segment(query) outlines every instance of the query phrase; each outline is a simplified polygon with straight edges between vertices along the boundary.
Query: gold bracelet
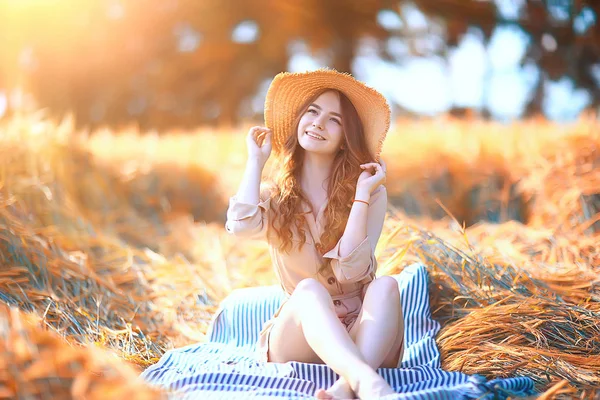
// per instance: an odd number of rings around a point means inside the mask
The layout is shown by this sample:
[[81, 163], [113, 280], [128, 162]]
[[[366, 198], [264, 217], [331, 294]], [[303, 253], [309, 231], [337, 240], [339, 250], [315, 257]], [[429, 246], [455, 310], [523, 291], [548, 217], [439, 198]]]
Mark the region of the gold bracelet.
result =
[[353, 202], [358, 202], [363, 203], [367, 205], [369, 205], [369, 202], [363, 200], [355, 199], [354, 198]]

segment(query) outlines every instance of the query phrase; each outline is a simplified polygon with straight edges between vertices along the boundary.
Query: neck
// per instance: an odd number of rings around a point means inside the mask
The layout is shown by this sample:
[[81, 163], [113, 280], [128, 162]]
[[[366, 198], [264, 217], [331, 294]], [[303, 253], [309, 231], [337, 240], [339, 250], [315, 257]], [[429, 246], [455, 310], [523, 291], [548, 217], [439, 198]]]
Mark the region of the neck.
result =
[[327, 190], [326, 180], [330, 177], [332, 165], [333, 165], [334, 158], [330, 156], [324, 156], [312, 153], [306, 152], [305, 151], [301, 174], [301, 185], [303, 190], [313, 192], [316, 190], [323, 189]]

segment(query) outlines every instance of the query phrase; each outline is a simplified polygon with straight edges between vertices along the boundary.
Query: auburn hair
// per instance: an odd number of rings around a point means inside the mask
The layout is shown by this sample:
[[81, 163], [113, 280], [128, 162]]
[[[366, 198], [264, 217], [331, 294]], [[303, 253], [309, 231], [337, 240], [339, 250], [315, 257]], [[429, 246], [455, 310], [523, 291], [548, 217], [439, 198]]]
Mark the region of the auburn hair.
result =
[[[352, 103], [342, 92], [330, 89], [326, 89], [307, 99], [295, 117], [294, 129], [290, 133], [279, 152], [277, 163], [279, 171], [271, 185], [271, 200], [277, 206], [271, 208], [270, 225], [279, 239], [281, 252], [289, 252], [293, 247], [293, 229], [297, 230], [300, 236], [306, 238], [306, 222], [301, 207], [302, 202], [309, 203], [300, 186], [300, 180], [305, 150], [299, 145], [297, 132], [301, 117], [306, 113], [310, 105], [324, 92], [333, 91], [339, 95], [341, 108], [343, 137], [341, 147], [335, 155], [328, 183], [327, 192], [328, 201], [324, 212], [325, 228], [320, 238], [315, 238], [321, 245], [322, 254], [332, 249], [341, 237], [345, 228], [352, 205], [358, 177], [362, 171], [360, 165], [374, 160], [374, 156], [370, 153], [364, 137], [363, 127], [358, 114]], [[300, 250], [304, 244], [305, 239], [298, 244]]]

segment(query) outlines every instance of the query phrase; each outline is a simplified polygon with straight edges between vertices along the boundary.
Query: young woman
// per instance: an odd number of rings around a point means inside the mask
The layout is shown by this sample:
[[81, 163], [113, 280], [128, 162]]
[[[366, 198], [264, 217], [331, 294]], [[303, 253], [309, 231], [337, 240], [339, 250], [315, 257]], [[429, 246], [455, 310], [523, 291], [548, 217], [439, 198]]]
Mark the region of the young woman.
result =
[[[315, 394], [319, 399], [350, 398], [372, 399], [395, 392], [375, 370], [380, 367], [398, 367], [402, 361], [404, 329], [397, 282], [391, 277], [374, 278], [377, 265], [374, 252], [382, 230], [387, 204], [387, 194], [384, 186], [386, 173], [383, 161], [377, 162], [390, 120], [390, 111], [384, 96], [350, 76], [333, 70], [320, 70], [306, 73], [283, 73], [276, 76], [268, 91], [265, 106], [266, 127], [251, 127], [246, 139], [249, 158], [239, 190], [231, 199], [227, 215], [226, 229], [232, 234], [266, 238], [276, 273], [288, 297], [272, 319], [265, 323], [257, 347], [263, 361], [325, 363], [341, 376], [328, 390], [320, 389]], [[272, 149], [278, 158], [275, 184], [261, 186], [261, 175]]]

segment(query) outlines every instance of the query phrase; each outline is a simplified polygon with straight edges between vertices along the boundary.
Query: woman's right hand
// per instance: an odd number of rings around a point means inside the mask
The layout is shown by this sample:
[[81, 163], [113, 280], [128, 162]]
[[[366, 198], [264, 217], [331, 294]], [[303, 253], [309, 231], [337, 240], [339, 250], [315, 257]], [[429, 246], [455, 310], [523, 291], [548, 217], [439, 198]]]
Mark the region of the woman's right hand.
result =
[[260, 126], [253, 126], [249, 131], [246, 140], [248, 151], [249, 160], [258, 161], [263, 168], [271, 154], [272, 146], [271, 140], [272, 136], [272, 132], [269, 128]]

